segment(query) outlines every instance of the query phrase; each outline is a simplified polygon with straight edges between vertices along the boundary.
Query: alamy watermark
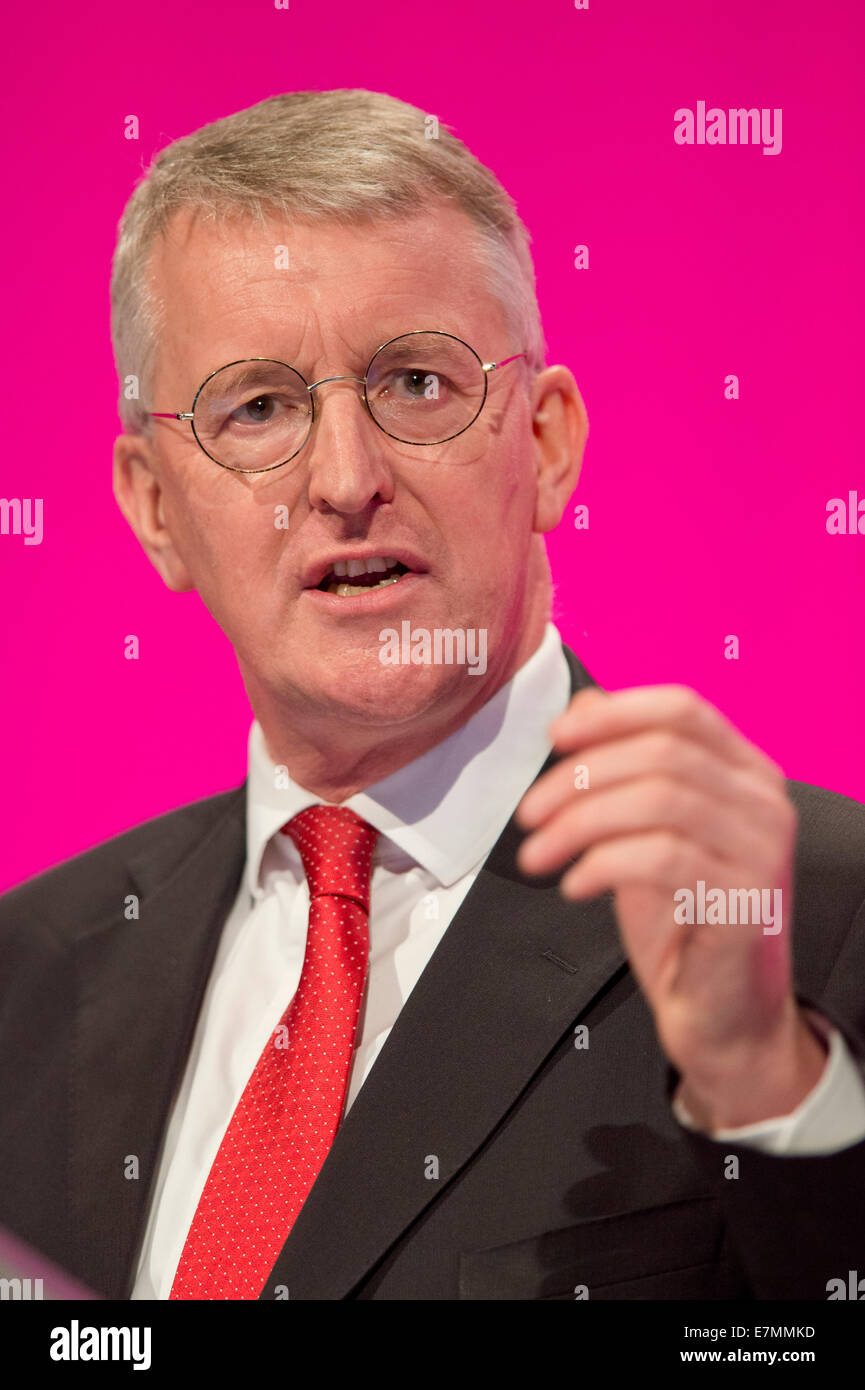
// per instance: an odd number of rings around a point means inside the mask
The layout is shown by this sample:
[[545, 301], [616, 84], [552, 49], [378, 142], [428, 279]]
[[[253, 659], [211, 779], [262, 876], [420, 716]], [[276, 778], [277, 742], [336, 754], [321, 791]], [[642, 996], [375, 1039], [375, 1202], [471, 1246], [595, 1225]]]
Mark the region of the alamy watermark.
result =
[[782, 926], [782, 889], [729, 889], [713, 888], [708, 890], [705, 880], [697, 880], [696, 894], [691, 888], [679, 888], [673, 893], [674, 900], [678, 905], [674, 912], [674, 921], [679, 924], [735, 925], [740, 924], [763, 924], [763, 934], [779, 934]]
[[69, 1326], [56, 1326], [51, 1332], [50, 1358], [55, 1361], [131, 1361], [133, 1370], [148, 1370], [151, 1365], [151, 1328], [122, 1326], [80, 1326], [78, 1319], [72, 1319]]
[[0, 1280], [0, 1300], [26, 1301], [31, 1300], [43, 1300], [43, 1278], [17, 1277], [7, 1278], [3, 1276]]
[[676, 144], [719, 145], [762, 145], [762, 154], [767, 155], [780, 155], [782, 148], [782, 108], [732, 108], [727, 111], [713, 107], [707, 109], [705, 101], [697, 100], [696, 112], [689, 108], [680, 108], [675, 111], [673, 137]]
[[487, 669], [487, 629], [438, 629], [412, 628], [409, 620], [402, 620], [401, 629], [387, 628], [380, 630], [379, 640], [382, 644], [379, 655], [382, 664], [397, 665], [446, 664], [469, 665], [468, 675], [482, 675]]
[[43, 499], [39, 498], [34, 499], [0, 498], [0, 535], [24, 535], [24, 545], [40, 545], [43, 538]]

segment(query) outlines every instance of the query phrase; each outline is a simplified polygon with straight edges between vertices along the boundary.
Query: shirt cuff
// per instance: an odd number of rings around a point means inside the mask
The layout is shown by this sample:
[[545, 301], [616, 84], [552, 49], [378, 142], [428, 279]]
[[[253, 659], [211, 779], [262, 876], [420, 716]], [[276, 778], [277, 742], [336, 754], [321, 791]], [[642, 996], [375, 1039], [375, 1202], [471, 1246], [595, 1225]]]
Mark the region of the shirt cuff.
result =
[[[711, 1131], [708, 1137], [719, 1141], [724, 1140], [769, 1153], [796, 1156], [816, 1155], [839, 1151], [865, 1139], [865, 1082], [842, 1034], [812, 1009], [806, 1011], [811, 1024], [829, 1046], [828, 1059], [818, 1083], [792, 1113], [745, 1126]], [[672, 1106], [674, 1117], [687, 1129], [700, 1132], [682, 1101], [674, 1096]]]

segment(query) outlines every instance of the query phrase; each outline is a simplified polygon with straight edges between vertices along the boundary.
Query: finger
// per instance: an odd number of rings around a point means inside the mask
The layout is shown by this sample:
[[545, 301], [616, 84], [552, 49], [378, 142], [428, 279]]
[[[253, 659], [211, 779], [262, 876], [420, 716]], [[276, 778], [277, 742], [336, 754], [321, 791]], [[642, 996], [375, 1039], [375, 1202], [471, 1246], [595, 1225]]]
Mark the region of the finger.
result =
[[575, 795], [519, 846], [517, 861], [524, 872], [544, 874], [564, 865], [568, 859], [605, 840], [643, 831], [668, 830], [687, 838], [697, 846], [733, 866], [768, 872], [780, 864], [792, 844], [795, 811], [778, 805], [771, 823], [758, 824], [741, 799], [719, 799], [713, 788], [693, 787], [662, 774], [652, 774], [582, 796]]
[[784, 782], [779, 787], [755, 773], [754, 769], [732, 765], [704, 746], [669, 729], [655, 729], [593, 747], [588, 750], [577, 749], [570, 757], [563, 757], [528, 789], [514, 812], [517, 822], [525, 831], [536, 828], [577, 798], [584, 801], [597, 791], [648, 775], [663, 775], [696, 789], [704, 789], [723, 800], [750, 802], [750, 811], [760, 824], [774, 824], [777, 818], [776, 805], [779, 798], [787, 799]]
[[562, 879], [559, 890], [567, 897], [593, 897], [605, 891], [615, 891], [627, 885], [643, 885], [670, 897], [670, 920], [672, 925], [674, 905], [673, 894], [685, 887], [693, 889], [700, 878], [713, 887], [759, 888], [776, 886], [764, 883], [742, 881], [747, 875], [728, 863], [708, 856], [685, 837], [667, 830], [621, 836], [595, 846]]
[[572, 700], [568, 708], [549, 728], [555, 747], [565, 752], [654, 728], [667, 728], [712, 750], [720, 757], [738, 765], [753, 766], [773, 781], [784, 780], [781, 769], [749, 741], [713, 706], [688, 687], [677, 685], [661, 685], [632, 688], [610, 693], [604, 698], [583, 698], [584, 692], [579, 692]]

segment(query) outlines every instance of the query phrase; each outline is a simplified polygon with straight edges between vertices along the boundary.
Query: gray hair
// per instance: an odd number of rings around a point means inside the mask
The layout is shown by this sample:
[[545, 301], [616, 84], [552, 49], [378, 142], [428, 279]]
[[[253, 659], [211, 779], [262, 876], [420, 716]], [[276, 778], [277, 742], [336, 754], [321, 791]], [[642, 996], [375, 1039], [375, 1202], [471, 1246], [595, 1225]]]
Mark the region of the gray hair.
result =
[[[216, 219], [241, 214], [261, 222], [274, 211], [308, 221], [322, 219], [347, 225], [413, 215], [441, 200], [462, 209], [474, 222], [474, 250], [489, 274], [490, 292], [499, 300], [533, 371], [543, 370], [546, 354], [528, 233], [511, 198], [495, 176], [436, 118], [392, 96], [363, 90], [342, 89], [329, 91], [299, 91], [275, 96], [205, 126], [165, 147], [155, 158], [130, 197], [120, 221], [111, 277], [111, 330], [120, 388], [119, 413], [126, 432], [140, 434], [150, 429], [148, 410], [156, 348], [166, 309], [153, 295], [148, 272], [155, 242], [182, 208]], [[129, 376], [137, 378], [140, 399], [126, 399], [124, 384]]]

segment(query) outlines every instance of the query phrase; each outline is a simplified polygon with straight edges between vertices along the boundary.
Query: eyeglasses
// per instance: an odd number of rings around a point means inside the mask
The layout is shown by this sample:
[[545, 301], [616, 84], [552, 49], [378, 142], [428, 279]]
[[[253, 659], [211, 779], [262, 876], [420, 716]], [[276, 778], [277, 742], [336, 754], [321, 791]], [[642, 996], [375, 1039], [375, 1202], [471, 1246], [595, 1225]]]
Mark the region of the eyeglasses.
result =
[[253, 358], [229, 363], [210, 374], [197, 390], [190, 412], [148, 412], [151, 417], [191, 422], [196, 441], [210, 460], [231, 471], [259, 473], [280, 467], [295, 457], [308, 439], [315, 418], [314, 389], [327, 382], [344, 380], [361, 382], [365, 408], [378, 428], [398, 442], [426, 446], [443, 443], [463, 433], [478, 419], [487, 397], [488, 374], [527, 355], [524, 351], [498, 362], [485, 363], [465, 341], [441, 331], [419, 330], [390, 339], [375, 351], [363, 377], [335, 376], [309, 384], [293, 366], [271, 358]]

